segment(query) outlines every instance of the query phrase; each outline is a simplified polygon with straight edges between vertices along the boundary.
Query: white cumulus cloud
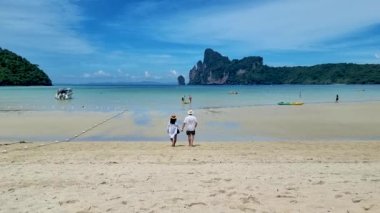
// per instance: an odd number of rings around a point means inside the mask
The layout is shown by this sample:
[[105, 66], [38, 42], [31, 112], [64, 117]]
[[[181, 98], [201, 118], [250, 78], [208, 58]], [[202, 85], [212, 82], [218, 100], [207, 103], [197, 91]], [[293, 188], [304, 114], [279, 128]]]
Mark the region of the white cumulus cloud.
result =
[[165, 36], [160, 35], [168, 40], [187, 43], [191, 42], [196, 43], [221, 45], [230, 42], [240, 42], [248, 47], [253, 47], [256, 49], [302, 49], [309, 48], [319, 42], [331, 39], [360, 30], [364, 28], [378, 23], [380, 19], [380, 1], [376, 0], [348, 1], [346, 0], [320, 0], [316, 1], [298, 0], [284, 0], [280, 1], [268, 1], [260, 5], [254, 4], [244, 4], [231, 8], [216, 8], [203, 11], [192, 12], [181, 14], [169, 20], [164, 21], [162, 29]]
[[147, 78], [151, 78], [151, 74], [147, 71], [144, 72], [144, 77]]
[[90, 45], [88, 41], [79, 35], [75, 29], [84, 18], [81, 15], [80, 9], [71, 0], [13, 0], [11, 1], [0, 1], [0, 41], [2, 41], [2, 46], [14, 49], [27, 49], [40, 50], [48, 52], [63, 53], [85, 54], [94, 52], [94, 48]]
[[97, 71], [92, 73], [84, 73], [83, 76], [85, 78], [98, 78], [111, 77], [113, 76], [109, 73], [102, 70]]
[[170, 74], [175, 77], [178, 76], [178, 72], [175, 70], [170, 70]]

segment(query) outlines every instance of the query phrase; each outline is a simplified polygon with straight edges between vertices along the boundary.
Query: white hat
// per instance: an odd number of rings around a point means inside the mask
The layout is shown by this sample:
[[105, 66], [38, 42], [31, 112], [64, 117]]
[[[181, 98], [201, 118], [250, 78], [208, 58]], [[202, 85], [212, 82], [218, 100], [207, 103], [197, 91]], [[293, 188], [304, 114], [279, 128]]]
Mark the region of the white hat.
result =
[[193, 113], [192, 109], [191, 111], [190, 109], [188, 112], [189, 115], [192, 115]]

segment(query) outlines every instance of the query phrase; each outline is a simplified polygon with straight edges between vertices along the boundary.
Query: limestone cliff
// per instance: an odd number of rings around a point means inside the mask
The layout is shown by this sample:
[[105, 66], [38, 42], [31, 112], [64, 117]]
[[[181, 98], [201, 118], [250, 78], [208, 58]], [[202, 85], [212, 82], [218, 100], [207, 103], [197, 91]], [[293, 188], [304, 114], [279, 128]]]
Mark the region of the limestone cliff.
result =
[[235, 59], [231, 61], [226, 57], [210, 49], [205, 49], [203, 62], [199, 61], [189, 72], [189, 85], [203, 85], [216, 84], [220, 85], [227, 84], [380, 84], [380, 64], [364, 64], [342, 63], [335, 63], [321, 64], [312, 66], [278, 67], [271, 67], [263, 64], [263, 58], [258, 56], [246, 57], [240, 60]]
[[210, 49], [206, 49], [204, 53], [204, 57], [203, 62], [199, 61], [190, 71], [189, 76], [189, 84], [200, 84], [204, 85], [209, 84], [242, 84], [245, 80], [248, 75], [258, 69], [261, 69], [263, 65], [263, 61], [262, 57], [247, 57], [240, 60], [234, 60], [230, 61], [228, 57], [224, 56], [217, 52]]

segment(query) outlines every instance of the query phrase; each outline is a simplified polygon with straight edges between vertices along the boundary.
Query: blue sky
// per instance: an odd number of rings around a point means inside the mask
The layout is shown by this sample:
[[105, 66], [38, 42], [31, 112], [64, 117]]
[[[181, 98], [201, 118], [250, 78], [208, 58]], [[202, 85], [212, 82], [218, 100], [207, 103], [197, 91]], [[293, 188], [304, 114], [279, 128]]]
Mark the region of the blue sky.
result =
[[348, 62], [359, 63], [380, 63], [380, 0], [213, 0], [41, 0], [0, 0], [0, 46], [23, 56], [33, 63], [37, 64], [50, 76], [54, 83], [136, 82], [149, 81], [176, 83], [176, 77], [182, 73], [188, 81], [188, 72], [198, 60], [202, 60], [204, 48], [211, 48], [232, 59], [239, 59], [246, 56], [263, 56], [265, 64], [273, 66], [313, 65], [323, 63]]

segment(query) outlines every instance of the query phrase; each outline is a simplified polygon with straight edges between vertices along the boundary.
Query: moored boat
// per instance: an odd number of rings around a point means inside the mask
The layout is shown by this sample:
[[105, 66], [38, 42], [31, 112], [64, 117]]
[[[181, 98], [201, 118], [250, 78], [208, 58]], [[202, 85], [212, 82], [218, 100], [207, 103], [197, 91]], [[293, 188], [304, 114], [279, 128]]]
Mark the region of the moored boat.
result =
[[55, 97], [58, 100], [67, 100], [72, 99], [73, 92], [71, 88], [61, 88], [57, 90]]

